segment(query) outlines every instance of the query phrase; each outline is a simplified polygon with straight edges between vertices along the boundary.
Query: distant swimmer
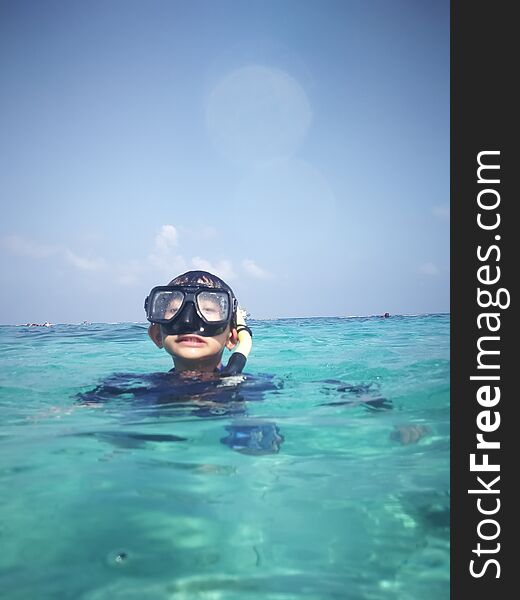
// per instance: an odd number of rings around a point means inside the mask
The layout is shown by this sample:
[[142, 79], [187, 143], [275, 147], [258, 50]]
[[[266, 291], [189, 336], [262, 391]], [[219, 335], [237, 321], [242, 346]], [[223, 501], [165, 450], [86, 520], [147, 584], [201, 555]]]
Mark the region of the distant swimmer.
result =
[[384, 318], [389, 318], [390, 316], [391, 315], [387, 312], [384, 313]]

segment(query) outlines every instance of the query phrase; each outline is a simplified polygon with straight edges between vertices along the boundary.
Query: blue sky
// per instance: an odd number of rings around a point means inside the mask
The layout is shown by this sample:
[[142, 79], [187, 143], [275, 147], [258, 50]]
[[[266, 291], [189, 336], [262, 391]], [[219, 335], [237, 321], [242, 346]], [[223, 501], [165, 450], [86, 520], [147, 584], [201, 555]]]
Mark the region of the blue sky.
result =
[[4, 0], [0, 5], [0, 243], [2, 288], [0, 322], [144, 321], [143, 300], [150, 288], [194, 267], [214, 271], [228, 281], [247, 310], [257, 318], [449, 312], [449, 2], [432, 0], [314, 1], [45, 1]]

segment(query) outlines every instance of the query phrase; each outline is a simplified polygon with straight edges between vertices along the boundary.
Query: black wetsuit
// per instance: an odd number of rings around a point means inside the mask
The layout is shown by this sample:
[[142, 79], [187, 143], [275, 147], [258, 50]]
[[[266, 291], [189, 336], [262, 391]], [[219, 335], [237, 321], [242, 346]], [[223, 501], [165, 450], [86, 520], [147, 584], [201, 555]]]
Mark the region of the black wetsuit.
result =
[[[227, 435], [221, 438], [221, 442], [239, 452], [250, 454], [277, 453], [284, 439], [275, 423], [251, 418], [247, 418], [246, 402], [262, 400], [266, 392], [277, 393], [284, 383], [269, 376], [258, 377], [241, 375], [230, 377], [220, 377], [217, 372], [214, 377], [208, 379], [181, 377], [173, 370], [167, 373], [138, 374], [124, 373], [116, 373], [92, 390], [79, 395], [77, 401], [84, 406], [113, 404], [118, 401], [128, 402], [148, 414], [172, 415], [178, 418], [187, 415], [204, 418], [233, 417], [235, 421], [225, 426]], [[143, 434], [135, 434], [132, 439], [146, 441]], [[164, 441], [180, 441], [163, 435]], [[148, 441], [162, 441], [156, 436]]]

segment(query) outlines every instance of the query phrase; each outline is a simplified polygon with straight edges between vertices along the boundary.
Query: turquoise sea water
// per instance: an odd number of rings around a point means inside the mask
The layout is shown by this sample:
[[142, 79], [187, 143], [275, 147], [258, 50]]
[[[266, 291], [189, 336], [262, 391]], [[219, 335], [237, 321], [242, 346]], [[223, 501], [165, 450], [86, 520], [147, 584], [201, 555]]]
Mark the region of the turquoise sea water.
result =
[[[229, 412], [225, 400], [198, 412], [189, 406], [205, 406], [204, 397], [185, 390], [180, 407], [174, 396], [165, 402], [163, 375], [157, 395], [150, 373], [167, 372], [172, 360], [148, 341], [145, 324], [56, 325], [50, 328], [1, 326], [0, 387], [0, 588], [5, 599], [151, 599], [252, 599], [441, 600], [449, 596], [449, 314], [409, 317], [291, 319], [249, 322], [255, 333], [252, 353], [244, 371], [252, 376], [237, 385], [242, 397]], [[410, 425], [425, 425], [430, 433], [415, 443], [402, 443], [395, 429]], [[106, 381], [110, 393], [99, 402], [81, 402], [77, 396]], [[276, 432], [279, 443], [262, 447], [267, 432]], [[136, 402], [137, 389], [146, 389], [143, 401]]]

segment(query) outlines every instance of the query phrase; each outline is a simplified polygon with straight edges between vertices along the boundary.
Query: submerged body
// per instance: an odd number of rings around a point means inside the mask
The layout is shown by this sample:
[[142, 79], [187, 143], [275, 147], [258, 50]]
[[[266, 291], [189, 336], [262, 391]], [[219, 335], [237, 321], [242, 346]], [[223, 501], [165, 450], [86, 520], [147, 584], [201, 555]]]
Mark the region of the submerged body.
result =
[[[139, 414], [161, 418], [166, 416], [180, 418], [184, 416], [194, 416], [202, 418], [222, 418], [227, 417], [242, 418], [224, 426], [228, 434], [220, 440], [234, 450], [250, 454], [277, 453], [284, 439], [275, 423], [256, 419], [248, 418], [246, 401], [261, 401], [266, 392], [275, 393], [284, 386], [282, 381], [267, 376], [259, 377], [241, 375], [222, 377], [217, 373], [202, 376], [187, 377], [174, 372], [138, 375], [126, 373], [115, 374], [91, 391], [79, 395], [77, 400], [80, 405], [92, 407], [106, 405], [122, 400], [127, 405], [126, 412], [139, 411]], [[136, 439], [143, 441], [161, 441], [156, 439], [146, 440], [141, 436]], [[185, 441], [166, 439], [162, 441]]]

